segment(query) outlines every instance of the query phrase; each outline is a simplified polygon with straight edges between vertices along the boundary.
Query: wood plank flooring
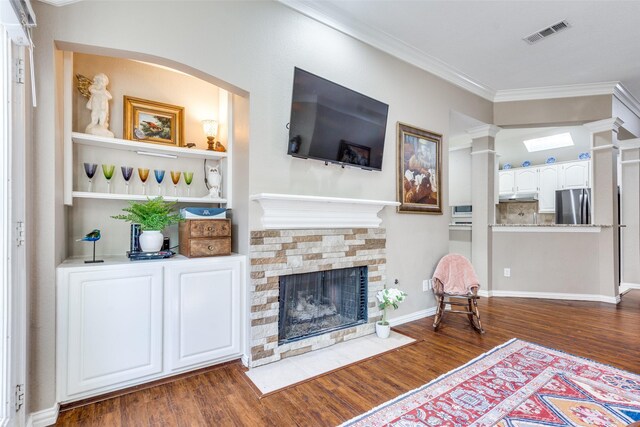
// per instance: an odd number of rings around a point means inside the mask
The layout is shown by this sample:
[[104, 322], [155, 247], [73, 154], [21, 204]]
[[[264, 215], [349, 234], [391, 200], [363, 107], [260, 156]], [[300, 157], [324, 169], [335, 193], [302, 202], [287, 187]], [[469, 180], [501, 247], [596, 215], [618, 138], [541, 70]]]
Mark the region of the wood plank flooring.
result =
[[635, 290], [626, 294], [619, 305], [586, 302], [501, 298], [480, 299], [480, 310], [486, 334], [481, 336], [472, 330], [464, 316], [450, 314], [445, 317], [438, 332], [432, 332], [432, 317], [399, 326], [398, 331], [423, 341], [363, 362], [260, 399], [250, 385], [239, 362], [187, 378], [60, 413], [58, 426], [335, 426], [414, 388], [418, 387], [514, 337], [526, 340], [635, 372], [640, 374], [640, 290]]

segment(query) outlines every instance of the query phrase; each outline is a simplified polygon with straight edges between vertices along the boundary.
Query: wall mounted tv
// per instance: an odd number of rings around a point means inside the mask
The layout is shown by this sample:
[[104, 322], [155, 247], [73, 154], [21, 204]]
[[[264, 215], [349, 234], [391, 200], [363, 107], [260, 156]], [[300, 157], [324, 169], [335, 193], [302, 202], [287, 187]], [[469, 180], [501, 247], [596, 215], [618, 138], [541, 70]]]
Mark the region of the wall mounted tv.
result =
[[388, 110], [388, 105], [303, 70], [295, 67], [289, 133], [288, 154], [296, 157], [313, 159], [345, 165], [350, 165], [370, 170], [381, 170]]

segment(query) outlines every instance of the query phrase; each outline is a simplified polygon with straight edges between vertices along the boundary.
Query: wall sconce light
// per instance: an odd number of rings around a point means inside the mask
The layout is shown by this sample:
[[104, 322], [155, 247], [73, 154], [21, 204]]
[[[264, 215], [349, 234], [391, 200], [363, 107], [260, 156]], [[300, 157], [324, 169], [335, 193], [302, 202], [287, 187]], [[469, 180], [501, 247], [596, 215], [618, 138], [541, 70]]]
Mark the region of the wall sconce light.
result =
[[218, 141], [214, 140], [217, 136], [219, 123], [215, 120], [205, 120], [202, 121], [204, 132], [207, 138], [208, 147], [207, 150], [225, 152], [226, 148]]

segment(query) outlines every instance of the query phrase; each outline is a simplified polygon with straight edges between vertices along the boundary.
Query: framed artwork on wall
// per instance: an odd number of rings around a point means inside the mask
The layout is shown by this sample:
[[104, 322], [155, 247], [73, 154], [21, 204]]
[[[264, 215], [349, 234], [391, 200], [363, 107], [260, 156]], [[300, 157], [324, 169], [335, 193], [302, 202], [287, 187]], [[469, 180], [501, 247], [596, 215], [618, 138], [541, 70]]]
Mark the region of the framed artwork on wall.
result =
[[397, 166], [397, 199], [401, 204], [396, 210], [400, 213], [413, 213], [442, 214], [441, 173], [442, 141], [442, 135], [399, 122], [397, 126], [398, 153]]
[[124, 96], [124, 139], [167, 145], [183, 146], [184, 142], [183, 130], [184, 126], [184, 109], [183, 107], [147, 100], [126, 96]]

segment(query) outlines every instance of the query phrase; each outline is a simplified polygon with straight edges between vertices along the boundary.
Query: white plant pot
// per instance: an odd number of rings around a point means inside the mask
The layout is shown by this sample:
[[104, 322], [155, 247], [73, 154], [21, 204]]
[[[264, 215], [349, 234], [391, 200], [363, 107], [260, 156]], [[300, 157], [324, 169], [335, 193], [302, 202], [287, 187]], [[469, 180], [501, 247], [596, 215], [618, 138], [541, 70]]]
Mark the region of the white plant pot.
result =
[[384, 325], [383, 326], [380, 322], [376, 322], [376, 333], [379, 338], [388, 338], [390, 334], [390, 324]]
[[156, 252], [161, 250], [163, 244], [164, 238], [163, 234], [159, 231], [153, 230], [148, 230], [142, 232], [139, 239], [140, 246], [143, 252]]

